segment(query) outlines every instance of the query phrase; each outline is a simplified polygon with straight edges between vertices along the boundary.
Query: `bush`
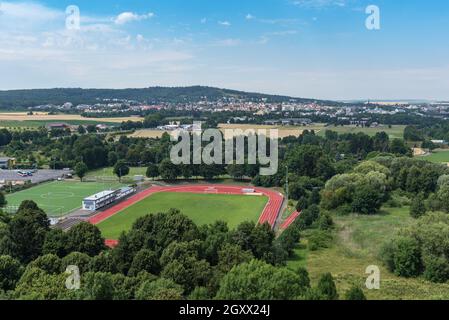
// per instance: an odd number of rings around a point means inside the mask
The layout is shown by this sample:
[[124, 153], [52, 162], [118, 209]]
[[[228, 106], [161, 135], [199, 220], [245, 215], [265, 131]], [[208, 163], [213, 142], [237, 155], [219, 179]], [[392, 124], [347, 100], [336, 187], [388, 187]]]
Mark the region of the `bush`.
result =
[[329, 248], [331, 245], [333, 238], [332, 234], [330, 232], [321, 230], [313, 230], [308, 237], [308, 246], [309, 250], [314, 251], [316, 251], [323, 248]]
[[422, 267], [421, 252], [419, 244], [415, 239], [407, 237], [402, 237], [394, 240], [392, 247], [391, 246], [387, 252], [390, 255], [384, 259], [388, 261], [388, 263], [393, 265], [393, 271], [396, 275], [404, 277], [414, 277], [420, 275], [422, 272]]
[[317, 222], [316, 223], [317, 227], [321, 230], [329, 230], [333, 228], [334, 223], [332, 217], [328, 214], [321, 214], [321, 215]]
[[349, 290], [347, 291], [345, 295], [345, 299], [348, 300], [361, 301], [366, 300], [366, 297], [363, 291], [360, 287], [356, 286], [354, 286]]
[[444, 283], [449, 280], [449, 260], [444, 257], [429, 256], [424, 259], [424, 263], [425, 267], [424, 276], [427, 280], [437, 283]]
[[413, 199], [410, 209], [410, 215], [414, 218], [416, 219], [426, 214], [427, 209], [426, 209], [424, 196], [421, 194], [419, 195]]
[[329, 300], [336, 300], [338, 299], [338, 295], [335, 283], [333, 278], [331, 274], [327, 273], [322, 276], [319, 280], [317, 287], [317, 291], [321, 294], [324, 299]]

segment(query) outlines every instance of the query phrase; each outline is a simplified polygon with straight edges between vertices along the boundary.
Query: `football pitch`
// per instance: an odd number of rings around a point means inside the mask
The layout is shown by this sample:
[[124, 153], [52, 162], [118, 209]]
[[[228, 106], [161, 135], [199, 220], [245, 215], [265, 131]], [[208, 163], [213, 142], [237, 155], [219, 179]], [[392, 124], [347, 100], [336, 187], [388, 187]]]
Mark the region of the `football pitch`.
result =
[[227, 222], [230, 229], [234, 228], [243, 221], [252, 221], [257, 222], [268, 201], [268, 197], [262, 196], [228, 195], [218, 194], [203, 194], [171, 192], [161, 192], [153, 195], [131, 206], [102, 222], [98, 225], [104, 237], [108, 239], [118, 239], [121, 233], [124, 231], [130, 230], [134, 222], [140, 217], [153, 213], [166, 212], [172, 208], [178, 209], [184, 214], [190, 218], [198, 225], [210, 224], [219, 220]]
[[39, 185], [26, 190], [11, 194], [6, 197], [7, 201], [7, 206], [19, 206], [23, 200], [32, 200], [51, 217], [60, 217], [76, 209], [81, 208], [83, 199], [89, 196], [104, 190], [112, 189], [116, 189], [122, 186], [121, 184], [115, 182], [113, 183], [102, 183], [67, 181], [57, 181]]

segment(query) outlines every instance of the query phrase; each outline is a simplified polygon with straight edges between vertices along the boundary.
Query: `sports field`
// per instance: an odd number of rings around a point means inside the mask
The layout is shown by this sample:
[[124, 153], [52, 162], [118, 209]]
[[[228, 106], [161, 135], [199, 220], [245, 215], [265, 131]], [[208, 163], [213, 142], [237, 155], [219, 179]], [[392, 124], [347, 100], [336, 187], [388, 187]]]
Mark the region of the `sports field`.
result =
[[262, 196], [228, 195], [219, 194], [206, 194], [161, 192], [154, 194], [116, 214], [97, 225], [106, 239], [118, 239], [122, 231], [129, 230], [136, 219], [151, 213], [165, 212], [172, 208], [180, 209], [180, 211], [192, 219], [196, 224], [200, 225], [209, 224], [219, 220], [227, 222], [230, 228], [234, 228], [240, 223], [244, 221], [252, 221], [257, 222], [268, 201], [268, 197]]
[[6, 197], [8, 202], [7, 206], [19, 206], [23, 200], [34, 200], [50, 217], [57, 217], [62, 216], [82, 206], [82, 200], [86, 197], [107, 189], [116, 189], [122, 186], [118, 183], [84, 183], [72, 181], [56, 181], [54, 182], [42, 184], [32, 188], [9, 195]]

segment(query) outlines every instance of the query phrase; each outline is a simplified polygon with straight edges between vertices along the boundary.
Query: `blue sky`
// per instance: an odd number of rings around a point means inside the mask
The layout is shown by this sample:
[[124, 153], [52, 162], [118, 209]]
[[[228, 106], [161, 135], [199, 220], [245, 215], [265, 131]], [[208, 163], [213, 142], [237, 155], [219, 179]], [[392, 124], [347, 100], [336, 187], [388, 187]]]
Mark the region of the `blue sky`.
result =
[[[261, 92], [327, 99], [449, 99], [449, 0], [407, 0], [188, 0], [121, 0], [117, 1], [73, 0], [0, 1], [0, 89], [63, 87], [84, 87], [111, 88], [192, 85], [198, 84]], [[69, 5], [79, 6], [81, 22], [79, 31], [65, 29], [66, 9]], [[368, 30], [364, 24], [368, 16], [364, 11], [369, 4], [380, 8], [380, 30]]]

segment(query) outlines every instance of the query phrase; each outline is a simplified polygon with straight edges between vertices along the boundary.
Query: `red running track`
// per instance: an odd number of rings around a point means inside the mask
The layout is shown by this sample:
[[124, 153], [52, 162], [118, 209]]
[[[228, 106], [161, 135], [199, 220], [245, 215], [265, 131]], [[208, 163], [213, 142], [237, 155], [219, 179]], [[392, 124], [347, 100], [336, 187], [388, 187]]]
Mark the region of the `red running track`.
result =
[[[284, 198], [280, 193], [264, 188], [248, 188], [237, 186], [211, 185], [187, 185], [185, 186], [170, 186], [166, 187], [154, 186], [135, 195], [115, 206], [103, 211], [89, 219], [89, 222], [93, 224], [98, 224], [103, 221], [131, 206], [156, 193], [163, 192], [201, 193], [208, 194], [227, 194], [242, 195], [246, 194], [243, 189], [254, 189], [255, 193], [259, 193], [267, 196], [269, 200], [260, 217], [258, 222], [261, 224], [267, 222], [274, 228], [277, 219], [283, 204]], [[117, 243], [107, 239], [107, 245], [112, 246], [116, 245]]]
[[281, 230], [285, 230], [300, 216], [301, 212], [295, 211], [285, 220], [281, 226]]

